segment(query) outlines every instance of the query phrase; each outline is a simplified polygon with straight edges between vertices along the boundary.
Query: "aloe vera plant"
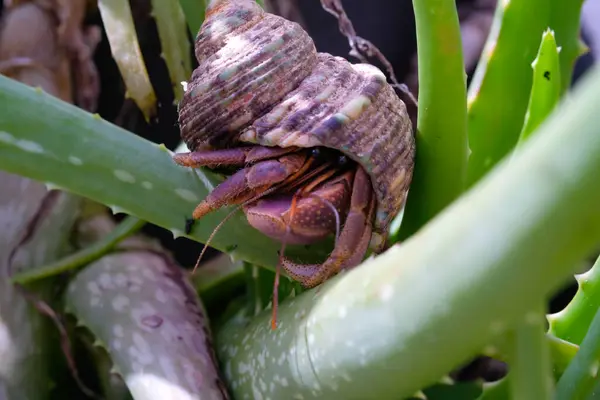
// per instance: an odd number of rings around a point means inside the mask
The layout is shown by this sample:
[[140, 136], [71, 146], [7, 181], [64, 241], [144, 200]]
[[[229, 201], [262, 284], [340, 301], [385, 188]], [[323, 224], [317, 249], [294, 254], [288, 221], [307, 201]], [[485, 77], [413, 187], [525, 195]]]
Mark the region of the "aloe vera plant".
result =
[[[3, 274], [0, 295], [0, 329], [8, 302], [1, 301], [16, 283], [43, 294], [61, 272], [65, 292], [51, 305], [71, 318], [78, 329], [70, 329], [70, 339], [87, 342], [87, 357], [96, 365], [102, 393], [109, 398], [160, 399], [226, 398], [279, 399], [341, 398], [348, 399], [549, 399], [592, 398], [600, 358], [598, 350], [599, 264], [577, 277], [579, 291], [564, 311], [547, 316], [551, 327], [545, 327], [546, 302], [575, 272], [575, 266], [600, 248], [600, 189], [594, 176], [600, 168], [600, 138], [595, 131], [599, 118], [600, 69], [595, 67], [565, 100], [575, 58], [580, 54], [578, 24], [581, 1], [532, 3], [524, 0], [498, 1], [494, 25], [467, 99], [458, 21], [453, 0], [415, 0], [420, 76], [417, 172], [396, 240], [403, 241], [309, 291], [287, 281], [281, 283], [277, 331], [271, 329], [271, 285], [280, 245], [251, 228], [241, 214], [234, 217], [216, 234], [210, 245], [226, 254], [213, 267], [191, 277], [158, 247], [121, 242], [147, 222], [203, 244], [230, 209], [207, 215], [186, 234], [186, 216], [223, 178], [212, 171], [183, 169], [172, 162], [171, 151], [38, 90], [0, 76], [0, 170], [41, 182], [65, 196], [68, 192], [96, 201], [127, 217], [120, 225], [80, 249], [34, 262], [26, 272]], [[177, 81], [189, 71], [183, 14], [193, 38], [202, 20], [205, 2], [155, 2], [155, 16], [175, 98], [179, 99]], [[447, 375], [481, 353], [506, 361], [510, 373], [496, 383], [456, 382]], [[30, 373], [26, 367], [14, 369], [21, 375], [6, 375], [8, 363], [0, 357], [0, 396], [19, 390], [41, 393], [49, 377], [42, 364], [30, 388], [22, 383]], [[322, 259], [331, 248], [331, 241], [311, 246], [290, 246], [285, 252], [308, 259]], [[42, 317], [30, 311], [21, 320], [30, 331]], [[74, 217], [57, 215], [67, 235]], [[219, 313], [209, 322], [204, 301]], [[129, 12], [127, 2], [103, 2]], [[138, 53], [131, 62], [142, 68], [144, 61]], [[151, 93], [144, 70], [141, 79]], [[149, 106], [138, 103], [148, 116]], [[134, 79], [134, 69], [123, 74]]]

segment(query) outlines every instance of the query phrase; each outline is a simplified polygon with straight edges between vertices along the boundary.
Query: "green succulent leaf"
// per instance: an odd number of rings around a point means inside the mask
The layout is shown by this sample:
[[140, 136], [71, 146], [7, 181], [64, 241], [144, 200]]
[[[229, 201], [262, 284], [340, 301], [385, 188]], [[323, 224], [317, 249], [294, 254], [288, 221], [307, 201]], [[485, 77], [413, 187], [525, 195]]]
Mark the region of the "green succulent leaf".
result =
[[180, 5], [183, 11], [192, 38], [195, 38], [200, 29], [205, 17], [205, 11], [207, 3], [207, 0], [179, 0]]
[[558, 400], [585, 400], [591, 395], [598, 381], [598, 373], [600, 369], [600, 309], [596, 308], [596, 313], [592, 321], [588, 332], [582, 342], [579, 350], [558, 382], [556, 389], [556, 394], [555, 398]]
[[600, 308], [600, 257], [587, 272], [576, 276], [579, 288], [571, 302], [562, 311], [547, 316], [549, 323], [549, 333], [559, 338], [577, 345], [580, 345], [587, 333], [594, 318], [596, 310]]
[[550, 334], [546, 334], [552, 362], [552, 370], [555, 381], [558, 381], [570, 363], [573, 358], [577, 353], [579, 349], [579, 346], [564, 340], [558, 338]]
[[588, 50], [580, 38], [580, 22], [581, 11], [584, 0], [571, 0], [569, 1], [551, 0], [551, 13], [548, 25], [555, 31], [557, 44], [561, 49], [559, 54], [561, 75], [561, 94], [564, 94], [568, 89], [571, 83], [575, 63], [578, 57], [584, 54]]
[[462, 193], [465, 184], [468, 149], [467, 143], [466, 94], [466, 79], [462, 51], [460, 28], [455, 2], [451, 0], [414, 0], [413, 4], [416, 21], [418, 56], [419, 94], [418, 98], [419, 110], [416, 131], [416, 154], [414, 174], [402, 222], [400, 237], [404, 238], [408, 237], [444, 208]]
[[509, 400], [513, 398], [510, 395], [511, 384], [510, 381], [510, 373], [508, 376], [498, 381], [484, 384], [483, 387], [481, 396], [476, 400]]
[[527, 313], [523, 322], [519, 323], [512, 334], [512, 338], [509, 342], [509, 363], [510, 373], [511, 399], [516, 400], [542, 399], [550, 400], [553, 389], [553, 382], [551, 376], [550, 352], [547, 339], [544, 332], [545, 328], [545, 307], [540, 306], [536, 309]]
[[491, 170], [515, 145], [522, 128], [532, 84], [531, 63], [535, 59], [541, 34], [547, 28], [552, 5], [546, 0], [513, 0], [497, 2], [495, 16], [487, 42], [469, 88], [468, 113], [469, 144], [471, 151], [468, 168], [468, 185], [471, 186]]
[[423, 390], [426, 400], [453, 400], [457, 399], [464, 400], [477, 400], [482, 391], [482, 386], [480, 382], [459, 382], [451, 384], [437, 384]]
[[167, 257], [157, 253], [141, 251], [128, 251], [105, 256], [78, 274], [68, 285], [65, 301], [66, 311], [76, 317], [79, 326], [84, 326], [92, 332], [96, 339], [95, 345], [103, 348], [109, 353], [114, 365], [113, 370], [122, 377], [135, 400], [161, 400], [166, 398], [189, 399], [225, 399], [213, 351], [210, 328], [203, 306], [182, 270]]
[[528, 108], [525, 117], [525, 122], [518, 141], [517, 147], [521, 146], [554, 109], [560, 100], [561, 90], [561, 83], [559, 57], [559, 51], [556, 44], [554, 32], [548, 29], [542, 34], [542, 39], [536, 59], [532, 62], [533, 72], [533, 80], [530, 98]]

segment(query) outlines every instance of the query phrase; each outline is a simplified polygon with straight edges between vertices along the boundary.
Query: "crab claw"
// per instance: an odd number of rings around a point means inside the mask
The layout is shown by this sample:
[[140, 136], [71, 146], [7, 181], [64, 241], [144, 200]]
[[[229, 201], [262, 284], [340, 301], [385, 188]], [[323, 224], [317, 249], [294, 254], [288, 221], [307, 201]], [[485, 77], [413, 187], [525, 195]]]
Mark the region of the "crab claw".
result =
[[311, 191], [309, 196], [301, 197], [293, 206], [293, 196], [289, 194], [278, 195], [259, 200], [253, 204], [246, 206], [244, 210], [249, 224], [266, 235], [276, 240], [290, 244], [309, 244], [323, 239], [335, 232], [339, 223], [344, 223], [338, 219], [346, 215], [349, 203], [351, 179], [353, 175], [351, 171], [332, 179]]
[[[284, 181], [300, 171], [307, 161], [307, 156], [303, 153], [284, 154], [276, 159], [266, 159], [260, 160], [254, 164], [240, 170], [229, 177], [215, 188], [194, 210], [192, 216], [196, 221], [205, 215], [222, 207], [242, 203], [254, 197], [275, 185]], [[230, 150], [228, 154], [216, 152], [210, 152], [200, 158], [199, 153], [191, 153], [185, 157], [181, 156], [175, 160], [182, 165], [192, 164], [197, 165], [201, 162], [222, 163], [228, 155], [230, 163], [248, 162], [253, 153], [239, 154], [243, 152]], [[279, 155], [275, 150], [271, 153], [277, 156]]]
[[371, 238], [373, 217], [376, 201], [371, 189], [369, 178], [362, 168], [357, 168], [353, 183], [350, 208], [343, 227], [334, 249], [328, 258], [321, 264], [298, 264], [284, 257], [282, 259], [282, 266], [291, 278], [298, 281], [306, 288], [313, 288], [341, 270], [351, 268], [359, 264], [367, 251]]

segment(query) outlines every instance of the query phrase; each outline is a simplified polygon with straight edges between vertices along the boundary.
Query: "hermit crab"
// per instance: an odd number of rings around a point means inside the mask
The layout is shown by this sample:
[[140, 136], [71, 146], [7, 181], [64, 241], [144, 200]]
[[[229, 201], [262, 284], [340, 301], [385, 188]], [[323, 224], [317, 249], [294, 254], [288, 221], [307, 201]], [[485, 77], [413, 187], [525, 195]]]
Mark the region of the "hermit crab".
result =
[[175, 162], [186, 167], [234, 168], [234, 172], [211, 192], [194, 210], [192, 217], [196, 220], [221, 207], [235, 205], [241, 206], [250, 224], [265, 235], [290, 244], [310, 244], [336, 234], [336, 244], [328, 258], [319, 265], [303, 265], [282, 256], [281, 265], [290, 277], [307, 287], [314, 287], [342, 269], [354, 267], [362, 261], [370, 244], [377, 250], [385, 240], [390, 222], [403, 207], [412, 176], [415, 148], [413, 129], [405, 106], [379, 69], [367, 64], [352, 64], [344, 59], [316, 51], [313, 41], [300, 25], [266, 12], [252, 0], [213, 0], [207, 8], [205, 21], [195, 41], [195, 54], [199, 64], [193, 73], [179, 107], [179, 121], [182, 138], [191, 152], [173, 155]]

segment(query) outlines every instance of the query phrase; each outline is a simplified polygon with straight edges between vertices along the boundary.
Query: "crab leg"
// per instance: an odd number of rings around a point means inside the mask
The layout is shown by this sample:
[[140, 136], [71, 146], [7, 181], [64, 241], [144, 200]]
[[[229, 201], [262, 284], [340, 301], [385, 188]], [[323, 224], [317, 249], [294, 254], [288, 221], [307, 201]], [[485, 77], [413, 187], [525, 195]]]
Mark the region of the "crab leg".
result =
[[250, 146], [246, 147], [240, 147], [224, 149], [200, 151], [196, 151], [185, 153], [178, 153], [173, 156], [173, 160], [178, 164], [182, 166], [195, 168], [200, 167], [217, 167], [225, 165], [234, 166], [242, 166], [246, 164], [277, 157], [297, 151], [297, 148], [291, 147], [286, 148], [255, 146]]
[[261, 161], [253, 165], [242, 169], [232, 175], [227, 179], [216, 187], [195, 209], [192, 215], [193, 219], [199, 219], [208, 213], [227, 205], [240, 204], [264, 192], [276, 184], [283, 182], [288, 178], [305, 169], [310, 162], [305, 153], [294, 153], [283, 156], [276, 160], [267, 160]]
[[333, 251], [324, 263], [320, 264], [308, 265], [295, 263], [282, 256], [282, 266], [293, 279], [301, 282], [303, 286], [310, 288], [316, 286], [342, 269], [354, 267], [359, 264], [367, 250], [371, 238], [373, 214], [375, 207], [375, 199], [372, 193], [369, 178], [362, 168], [357, 168], [352, 190], [350, 209], [339, 238]]

